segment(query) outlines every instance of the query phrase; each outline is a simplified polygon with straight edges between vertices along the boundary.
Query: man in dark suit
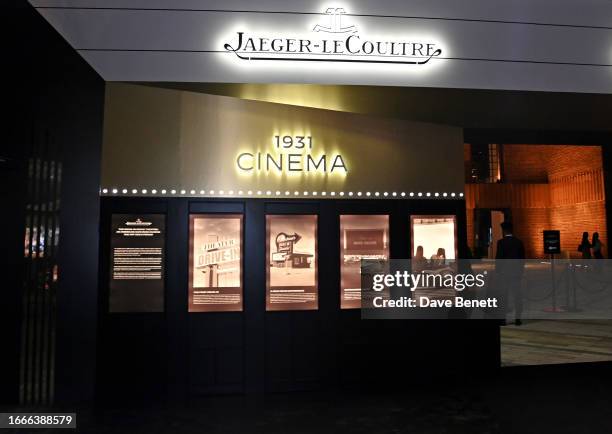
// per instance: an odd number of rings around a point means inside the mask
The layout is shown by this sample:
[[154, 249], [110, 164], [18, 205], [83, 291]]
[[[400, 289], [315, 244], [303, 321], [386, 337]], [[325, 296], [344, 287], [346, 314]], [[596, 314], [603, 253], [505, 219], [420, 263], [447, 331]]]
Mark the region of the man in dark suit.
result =
[[504, 305], [507, 307], [508, 293], [512, 292], [514, 301], [515, 319], [515, 323], [518, 327], [522, 324], [521, 317], [523, 306], [522, 280], [525, 262], [525, 252], [523, 242], [513, 235], [513, 227], [512, 223], [505, 221], [501, 225], [503, 236], [497, 243], [496, 262], [497, 283], [500, 287]]

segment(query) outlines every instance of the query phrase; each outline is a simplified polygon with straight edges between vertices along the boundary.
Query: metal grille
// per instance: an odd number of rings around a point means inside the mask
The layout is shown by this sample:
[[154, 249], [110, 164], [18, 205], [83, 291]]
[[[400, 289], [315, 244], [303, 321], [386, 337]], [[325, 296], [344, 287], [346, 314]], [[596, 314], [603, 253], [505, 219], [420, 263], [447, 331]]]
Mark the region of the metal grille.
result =
[[28, 181], [26, 215], [26, 227], [24, 237], [24, 253], [25, 271], [24, 276], [20, 371], [20, 400], [22, 404], [48, 405], [53, 403], [54, 387], [56, 296], [58, 275], [57, 258], [59, 242], [59, 218], [62, 165], [59, 159], [60, 150], [47, 131], [39, 137], [34, 137], [28, 165]]

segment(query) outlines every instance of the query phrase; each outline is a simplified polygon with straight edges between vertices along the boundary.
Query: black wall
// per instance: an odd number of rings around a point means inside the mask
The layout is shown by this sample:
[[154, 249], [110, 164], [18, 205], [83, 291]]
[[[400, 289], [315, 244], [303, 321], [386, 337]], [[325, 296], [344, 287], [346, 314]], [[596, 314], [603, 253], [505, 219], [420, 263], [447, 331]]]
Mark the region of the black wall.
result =
[[55, 360], [56, 398], [60, 400], [85, 400], [93, 398], [97, 289], [100, 151], [102, 138], [104, 82], [88, 65], [26, 1], [11, 0], [3, 4], [3, 31], [7, 32], [8, 61], [4, 65], [11, 78], [3, 83], [10, 102], [3, 107], [10, 112], [2, 140], [1, 156], [9, 156], [9, 163], [0, 163], [0, 188], [2, 240], [0, 247], [7, 260], [1, 261], [2, 289], [2, 330], [6, 335], [8, 352], [2, 351], [0, 375], [0, 394], [6, 402], [17, 401], [19, 331], [24, 261], [23, 252], [27, 179], [27, 161], [41, 139], [57, 144], [58, 154], [49, 157], [62, 162], [62, 178], [60, 222], [59, 285], [57, 292], [57, 356]]
[[[410, 258], [410, 214], [457, 214], [459, 240], [465, 240], [465, 202], [458, 200], [431, 200], [293, 201], [103, 198], [101, 219], [100, 336], [98, 374], [99, 396], [105, 401], [116, 402], [118, 397], [129, 399], [157, 399], [164, 396], [180, 400], [204, 394], [244, 393], [249, 394], [335, 388], [398, 388], [405, 383], [418, 382], [425, 373], [449, 374], [459, 372], [493, 370], [499, 366], [499, 329], [496, 323], [485, 321], [401, 321], [361, 320], [359, 310], [339, 310], [340, 235], [339, 214], [390, 214], [390, 245], [392, 258]], [[167, 215], [166, 289], [166, 309], [165, 313], [108, 314], [108, 289], [110, 218], [113, 213], [133, 213], [163, 213]], [[244, 311], [225, 313], [187, 313], [189, 212], [194, 213], [244, 213]], [[319, 309], [315, 311], [265, 312], [265, 214], [318, 214], [319, 278]], [[380, 376], [386, 373], [399, 374], [395, 385]]]

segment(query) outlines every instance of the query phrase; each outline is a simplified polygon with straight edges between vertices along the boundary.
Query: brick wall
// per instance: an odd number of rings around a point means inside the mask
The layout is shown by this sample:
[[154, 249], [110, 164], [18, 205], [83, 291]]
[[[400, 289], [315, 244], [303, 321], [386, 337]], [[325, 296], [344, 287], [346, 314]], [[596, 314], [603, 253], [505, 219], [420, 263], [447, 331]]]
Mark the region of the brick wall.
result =
[[557, 229], [561, 230], [562, 249], [572, 257], [580, 256], [576, 249], [580, 241], [583, 231], [588, 231], [590, 235], [597, 230], [604, 245], [604, 255], [607, 255], [607, 239], [604, 189], [601, 150], [598, 146], [552, 145], [504, 145], [504, 166], [506, 178], [504, 184], [466, 184], [466, 205], [468, 217], [468, 243], [473, 248], [474, 228], [472, 218], [474, 208], [510, 209], [516, 234], [525, 242], [527, 257], [542, 257], [542, 231], [546, 229]]
[[548, 152], [550, 152], [550, 146], [546, 145], [503, 145], [503, 158], [505, 182], [510, 183], [547, 183]]

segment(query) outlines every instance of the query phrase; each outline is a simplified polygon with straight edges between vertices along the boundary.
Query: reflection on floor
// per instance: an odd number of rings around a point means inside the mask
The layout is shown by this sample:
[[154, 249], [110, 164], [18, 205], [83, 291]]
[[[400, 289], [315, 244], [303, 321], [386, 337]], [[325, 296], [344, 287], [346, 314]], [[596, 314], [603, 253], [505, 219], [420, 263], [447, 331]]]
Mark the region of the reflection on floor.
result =
[[533, 320], [524, 322], [520, 327], [512, 325], [501, 327], [501, 350], [502, 366], [556, 364], [607, 361], [612, 361], [612, 321], [606, 321], [584, 320], [580, 321], [558, 320]]

